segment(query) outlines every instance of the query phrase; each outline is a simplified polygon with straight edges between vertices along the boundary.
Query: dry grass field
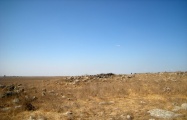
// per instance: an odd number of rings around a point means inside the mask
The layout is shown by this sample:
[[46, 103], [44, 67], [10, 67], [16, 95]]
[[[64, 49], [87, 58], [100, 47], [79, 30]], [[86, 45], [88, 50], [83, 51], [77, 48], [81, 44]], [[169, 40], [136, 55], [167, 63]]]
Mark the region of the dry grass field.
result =
[[148, 111], [155, 108], [164, 110], [173, 111], [178, 114], [183, 114], [179, 117], [171, 118], [173, 120], [187, 120], [187, 109], [182, 109], [174, 110], [174, 108], [180, 107], [182, 103], [187, 103], [187, 72], [174, 72], [172, 73], [166, 72], [160, 73], [150, 73], [126, 75], [121, 75], [103, 74], [91, 76], [87, 75], [83, 76], [53, 77], [0, 77], [0, 120], [161, 120], [166, 119], [152, 116], [148, 113]]

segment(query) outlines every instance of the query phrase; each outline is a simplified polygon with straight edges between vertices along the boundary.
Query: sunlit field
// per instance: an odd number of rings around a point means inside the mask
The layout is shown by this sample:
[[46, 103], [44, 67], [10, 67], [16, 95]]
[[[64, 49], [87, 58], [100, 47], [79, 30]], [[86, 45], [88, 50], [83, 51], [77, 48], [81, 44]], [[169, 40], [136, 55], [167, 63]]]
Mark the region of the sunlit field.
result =
[[0, 120], [133, 120], [161, 120], [165, 118], [153, 116], [147, 112], [152, 109], [161, 109], [174, 112], [181, 115], [179, 117], [169, 118], [173, 120], [183, 120], [187, 119], [187, 109], [178, 109], [176, 108], [187, 102], [187, 72], [176, 72], [172, 73], [166, 72], [160, 73], [153, 73], [129, 74], [131, 75], [124, 74], [116, 75], [111, 73], [107, 74], [77, 76], [55, 77], [0, 77]]

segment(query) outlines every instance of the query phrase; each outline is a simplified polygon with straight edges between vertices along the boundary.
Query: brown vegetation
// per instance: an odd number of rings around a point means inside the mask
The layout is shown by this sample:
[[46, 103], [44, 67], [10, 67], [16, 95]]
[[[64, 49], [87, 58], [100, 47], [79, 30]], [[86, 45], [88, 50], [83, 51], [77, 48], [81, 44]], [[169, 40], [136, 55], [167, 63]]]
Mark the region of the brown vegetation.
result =
[[[12, 94], [8, 96], [6, 95], [0, 99], [0, 120], [26, 120], [37, 119], [41, 118], [51, 120], [65, 120], [69, 119], [82, 120], [124, 120], [128, 119], [143, 120], [147, 120], [153, 118], [157, 120], [159, 119], [152, 117], [146, 112], [149, 110], [154, 108], [158, 108], [162, 109], [171, 110], [177, 105], [179, 106], [183, 103], [187, 103], [187, 72], [181, 72], [169, 73], [166, 72], [162, 73], [151, 73], [127, 75], [102, 74], [93, 76], [62, 77], [4, 77], [0, 78], [0, 84], [7, 87], [0, 87], [0, 92], [1, 96], [8, 91], [13, 91], [20, 90], [20, 93]], [[175, 120], [180, 120], [187, 119], [187, 110], [180, 110], [177, 112], [184, 115], [183, 117], [175, 118]], [[12, 102], [15, 98], [20, 100], [17, 102]], [[9, 87], [10, 85], [14, 86], [13, 90]]]

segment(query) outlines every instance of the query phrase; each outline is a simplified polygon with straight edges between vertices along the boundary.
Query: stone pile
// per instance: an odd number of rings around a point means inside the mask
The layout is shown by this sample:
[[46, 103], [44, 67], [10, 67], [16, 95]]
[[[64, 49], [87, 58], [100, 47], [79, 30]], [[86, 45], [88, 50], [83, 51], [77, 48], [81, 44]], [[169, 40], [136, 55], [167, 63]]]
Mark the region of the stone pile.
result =
[[36, 108], [30, 103], [35, 100], [36, 100], [36, 97], [35, 96], [31, 97], [27, 97], [29, 96], [25, 95], [25, 91], [23, 86], [21, 85], [23, 84], [16, 85], [18, 84], [13, 84], [9, 85], [0, 85], [0, 100], [5, 101], [1, 103], [1, 107], [0, 111], [4, 111], [5, 112], [7, 111], [20, 109], [21, 110], [33, 110]]
[[111, 73], [107, 73], [105, 74], [101, 74], [93, 75], [79, 76], [74, 76], [66, 77], [65, 79], [69, 82], [78, 81], [83, 80], [81, 81], [92, 80], [102, 78], [109, 78], [115, 75], [116, 74]]
[[4, 90], [1, 91], [4, 91], [0, 94], [0, 98], [5, 98], [13, 96], [15, 96], [22, 93], [23, 91], [24, 93], [24, 88], [20, 86], [22, 85], [17, 85], [11, 84], [13, 85], [6, 85], [8, 86], [2, 85], [0, 85], [0, 88]]

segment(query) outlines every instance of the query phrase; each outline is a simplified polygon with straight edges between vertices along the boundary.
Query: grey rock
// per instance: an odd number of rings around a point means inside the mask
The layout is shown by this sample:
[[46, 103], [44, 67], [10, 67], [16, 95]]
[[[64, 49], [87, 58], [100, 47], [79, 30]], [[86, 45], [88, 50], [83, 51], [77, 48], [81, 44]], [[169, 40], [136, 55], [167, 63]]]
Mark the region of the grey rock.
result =
[[187, 110], [187, 103], [183, 103], [181, 106], [181, 108]]
[[149, 110], [148, 113], [150, 113], [151, 116], [158, 118], [170, 119], [182, 116], [182, 114], [177, 114], [173, 112], [161, 109], [151, 109], [153, 110]]

